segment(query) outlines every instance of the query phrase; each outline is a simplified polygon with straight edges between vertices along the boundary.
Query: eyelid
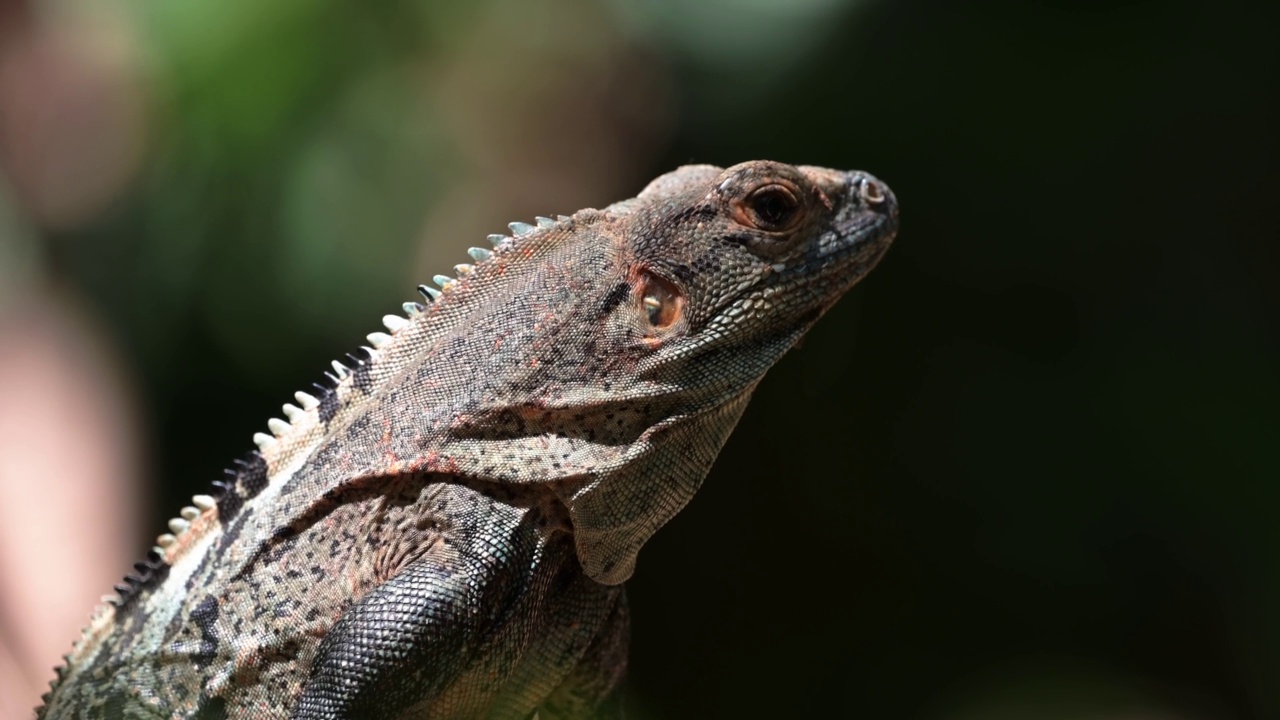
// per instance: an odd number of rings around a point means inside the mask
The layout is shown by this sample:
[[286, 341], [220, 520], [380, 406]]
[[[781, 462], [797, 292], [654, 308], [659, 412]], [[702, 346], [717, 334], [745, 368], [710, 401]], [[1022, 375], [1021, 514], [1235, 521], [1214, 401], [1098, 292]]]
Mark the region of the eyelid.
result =
[[798, 204], [798, 194], [795, 188], [783, 183], [775, 181], [771, 181], [758, 185], [745, 194], [744, 199], [748, 200], [753, 197], [765, 191], [780, 191], [785, 194]]

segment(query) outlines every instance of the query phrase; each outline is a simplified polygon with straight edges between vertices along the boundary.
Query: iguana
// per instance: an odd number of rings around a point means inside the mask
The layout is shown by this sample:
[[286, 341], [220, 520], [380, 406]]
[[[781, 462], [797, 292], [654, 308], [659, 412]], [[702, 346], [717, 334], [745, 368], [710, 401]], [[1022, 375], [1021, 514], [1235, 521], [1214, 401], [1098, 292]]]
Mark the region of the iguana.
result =
[[694, 495], [763, 375], [885, 252], [896, 233], [898, 209], [889, 188], [868, 174], [759, 161], [730, 167], [686, 166], [657, 178], [633, 199], [532, 224], [514, 223], [451, 277], [436, 276], [440, 289], [420, 288], [429, 304], [407, 304], [349, 365], [337, 364], [319, 393], [299, 393], [255, 440], [258, 449], [173, 520], [148, 557], [96, 611], [37, 712], [38, 718], [297, 718], [556, 718], [617, 716], [617, 689], [625, 669], [629, 618], [622, 585], [633, 573], [637, 552]]

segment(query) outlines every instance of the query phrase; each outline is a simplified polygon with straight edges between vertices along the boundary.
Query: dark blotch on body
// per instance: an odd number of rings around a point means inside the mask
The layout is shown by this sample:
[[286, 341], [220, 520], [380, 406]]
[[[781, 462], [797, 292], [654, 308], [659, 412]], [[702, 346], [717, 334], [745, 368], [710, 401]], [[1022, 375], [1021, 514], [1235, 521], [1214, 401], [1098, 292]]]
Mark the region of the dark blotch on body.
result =
[[199, 701], [194, 720], [227, 720], [228, 716], [228, 712], [226, 706], [226, 701], [220, 697], [207, 697], [202, 695]]
[[208, 665], [216, 656], [218, 641], [215, 631], [215, 627], [219, 614], [219, 605], [214, 597], [210, 596], [202, 600], [191, 613], [191, 620], [201, 632], [201, 640], [199, 649], [192, 657], [197, 666], [202, 669]]
[[336, 415], [341, 407], [341, 403], [336, 392], [329, 390], [324, 393], [319, 399], [320, 403], [317, 410], [319, 420], [327, 426]]

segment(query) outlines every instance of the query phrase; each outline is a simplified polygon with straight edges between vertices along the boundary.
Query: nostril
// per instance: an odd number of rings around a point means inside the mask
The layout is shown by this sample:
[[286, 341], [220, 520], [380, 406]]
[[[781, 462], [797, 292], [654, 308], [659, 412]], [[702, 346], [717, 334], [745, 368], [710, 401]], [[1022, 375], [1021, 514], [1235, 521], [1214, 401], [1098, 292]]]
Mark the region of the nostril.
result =
[[877, 182], [864, 178], [859, 189], [859, 194], [863, 201], [869, 205], [879, 205], [885, 201], [886, 197], [883, 190]]

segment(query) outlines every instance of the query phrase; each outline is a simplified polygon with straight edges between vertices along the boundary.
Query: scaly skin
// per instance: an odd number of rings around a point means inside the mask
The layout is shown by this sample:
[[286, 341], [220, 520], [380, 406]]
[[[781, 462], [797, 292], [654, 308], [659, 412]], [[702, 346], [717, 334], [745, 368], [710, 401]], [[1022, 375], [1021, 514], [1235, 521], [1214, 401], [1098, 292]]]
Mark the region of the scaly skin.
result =
[[613, 716], [626, 661], [627, 613], [622, 587], [644, 542], [692, 498], [764, 374], [840, 296], [876, 264], [897, 232], [897, 205], [885, 186], [866, 174], [754, 161], [727, 169], [692, 165], [660, 177], [634, 199], [531, 227], [513, 223], [515, 237], [495, 236], [495, 252], [472, 250], [476, 260], [427, 307], [408, 304], [409, 319], [394, 317], [354, 368], [340, 367], [321, 397], [305, 395], [256, 440], [260, 448], [185, 512], [115, 599], [99, 607], [38, 714], [42, 718], [501, 718]]

